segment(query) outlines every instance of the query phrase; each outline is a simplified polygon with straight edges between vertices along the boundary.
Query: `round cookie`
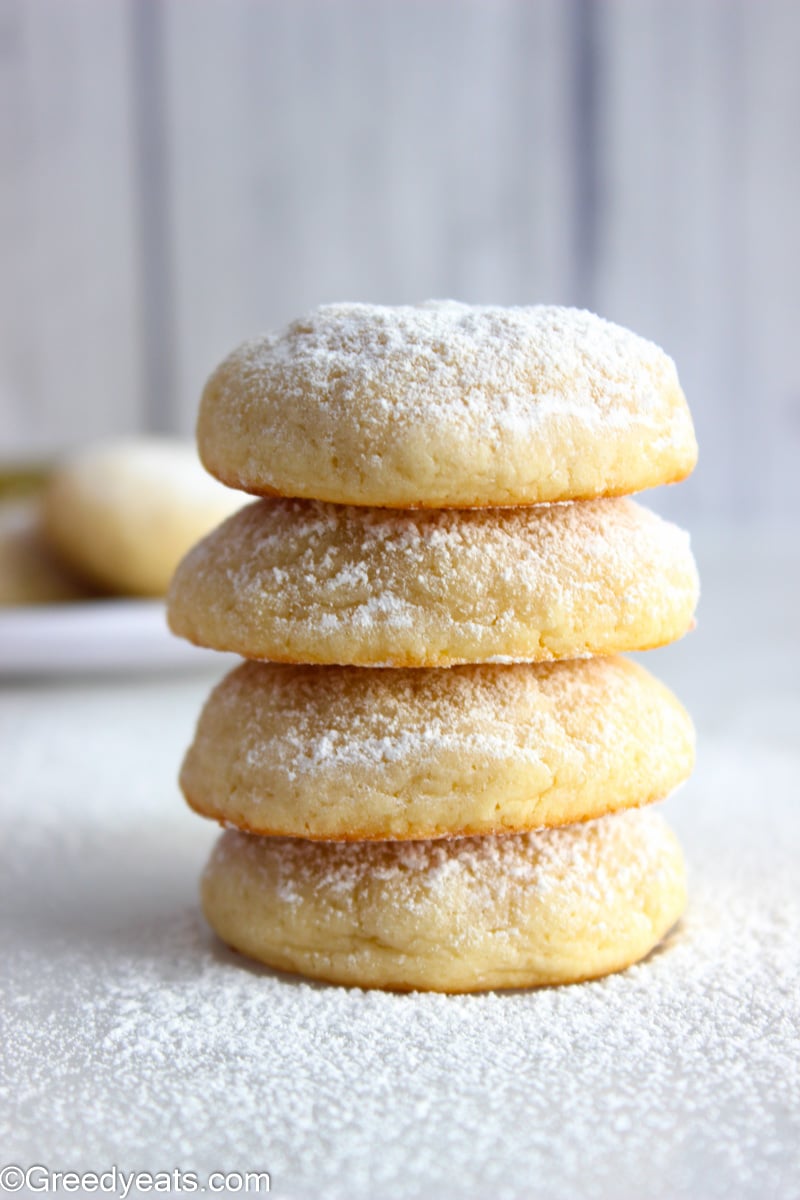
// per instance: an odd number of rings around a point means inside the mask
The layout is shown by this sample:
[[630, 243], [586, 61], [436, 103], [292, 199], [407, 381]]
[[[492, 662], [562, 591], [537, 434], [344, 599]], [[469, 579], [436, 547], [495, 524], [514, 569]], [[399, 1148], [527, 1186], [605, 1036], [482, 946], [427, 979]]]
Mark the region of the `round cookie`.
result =
[[354, 667], [303, 667], [245, 663], [229, 674], [209, 696], [181, 771], [181, 786], [190, 805], [199, 813], [258, 834], [346, 840], [415, 839], [528, 830], [580, 821], [664, 797], [690, 775], [694, 758], [694, 736], [689, 716], [668, 689], [639, 665], [620, 657], [555, 663], [455, 667], [451, 670], [372, 670]]
[[467, 991], [576, 982], [620, 970], [644, 957], [676, 922], [685, 905], [685, 866], [678, 842], [659, 814], [647, 809], [616, 813], [584, 824], [509, 836], [415, 842], [324, 843], [295, 839], [258, 838], [233, 830], [221, 835], [201, 881], [204, 915], [220, 937], [236, 949], [271, 966], [342, 984], [410, 990]]
[[190, 552], [177, 569], [169, 595], [169, 623], [174, 632], [198, 644], [261, 660], [377, 666], [442, 666], [493, 661], [545, 661], [648, 648], [675, 640], [691, 627], [699, 585], [687, 534], [628, 498], [510, 509], [400, 511], [339, 506], [310, 501], [277, 499], [257, 501], [237, 513]]
[[192, 544], [243, 504], [243, 498], [210, 478], [202, 468], [191, 445], [169, 438], [140, 438], [93, 446], [74, 455], [54, 471], [43, 498], [43, 518], [46, 537], [68, 564], [101, 587], [111, 592], [148, 596], [165, 595], [175, 567]]
[[315, 498], [338, 503], [405, 508], [503, 506], [624, 494], [683, 478], [695, 467], [697, 448], [691, 419], [673, 362], [657, 346], [587, 311], [551, 306], [498, 308], [443, 301], [400, 307], [353, 304], [324, 305], [282, 331], [251, 340], [232, 353], [211, 376], [204, 390], [198, 421], [198, 444], [203, 463], [223, 482], [256, 494]]

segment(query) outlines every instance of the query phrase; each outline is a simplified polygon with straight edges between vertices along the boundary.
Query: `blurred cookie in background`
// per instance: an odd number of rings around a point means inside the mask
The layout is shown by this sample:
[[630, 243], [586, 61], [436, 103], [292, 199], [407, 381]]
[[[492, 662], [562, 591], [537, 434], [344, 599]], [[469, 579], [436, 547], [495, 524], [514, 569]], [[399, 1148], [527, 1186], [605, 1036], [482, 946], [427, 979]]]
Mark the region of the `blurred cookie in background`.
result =
[[71, 455], [53, 469], [42, 494], [41, 507], [44, 534], [51, 547], [68, 566], [96, 587], [111, 593], [138, 596], [160, 596], [165, 593], [175, 568], [189, 547], [242, 505], [245, 497], [212, 479], [201, 467], [193, 445], [176, 439], [148, 437], [121, 440], [90, 446]]
[[10, 606], [60, 603], [91, 598], [94, 593], [91, 585], [74, 574], [52, 551], [43, 534], [40, 518], [40, 506], [36, 496], [0, 498], [0, 606]]

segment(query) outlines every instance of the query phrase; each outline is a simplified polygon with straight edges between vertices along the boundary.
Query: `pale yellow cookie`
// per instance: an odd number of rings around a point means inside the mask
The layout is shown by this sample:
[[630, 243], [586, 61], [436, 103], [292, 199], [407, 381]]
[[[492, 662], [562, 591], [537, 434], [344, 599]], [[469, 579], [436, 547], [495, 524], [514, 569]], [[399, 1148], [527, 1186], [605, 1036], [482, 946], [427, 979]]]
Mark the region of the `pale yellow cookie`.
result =
[[154, 596], [164, 595], [178, 561], [196, 541], [244, 503], [242, 497], [209, 477], [203, 470], [192, 446], [172, 438], [135, 438], [90, 447], [72, 456], [54, 471], [43, 500], [44, 529], [50, 542], [65, 561], [104, 589], [123, 594]]
[[604, 500], [511, 509], [401, 511], [340, 506], [301, 500], [260, 500], [240, 511], [191, 551], [177, 570], [169, 595], [169, 622], [174, 632], [198, 644], [263, 660], [363, 665], [436, 666], [504, 660], [543, 661], [647, 648], [672, 641], [690, 629], [699, 586], [687, 534], [629, 499]]
[[271, 966], [342, 984], [410, 990], [466, 991], [574, 982], [621, 970], [647, 955], [678, 919], [685, 905], [685, 869], [678, 841], [659, 815], [648, 809], [616, 813], [591, 822], [526, 834], [417, 842], [322, 843], [296, 839], [260, 838], [233, 830], [221, 835], [202, 880], [204, 915], [221, 938], [240, 951]]
[[354, 667], [302, 667], [247, 663], [230, 672], [209, 697], [181, 772], [181, 786], [190, 805], [199, 813], [259, 834], [350, 840], [411, 839], [525, 830], [580, 821], [663, 798], [689, 776], [694, 761], [694, 736], [689, 716], [668, 689], [639, 665], [614, 656], [554, 664], [456, 667], [451, 670], [372, 670]]
[[672, 361], [656, 345], [586, 311], [550, 306], [508, 308], [476, 307], [447, 301], [395, 308], [365, 304], [337, 304], [321, 307], [282, 331], [246, 342], [221, 364], [206, 385], [199, 414], [198, 441], [202, 461], [222, 482], [258, 494], [315, 498], [341, 503], [402, 508], [500, 506], [624, 494], [684, 478], [696, 464], [697, 448], [691, 419]]

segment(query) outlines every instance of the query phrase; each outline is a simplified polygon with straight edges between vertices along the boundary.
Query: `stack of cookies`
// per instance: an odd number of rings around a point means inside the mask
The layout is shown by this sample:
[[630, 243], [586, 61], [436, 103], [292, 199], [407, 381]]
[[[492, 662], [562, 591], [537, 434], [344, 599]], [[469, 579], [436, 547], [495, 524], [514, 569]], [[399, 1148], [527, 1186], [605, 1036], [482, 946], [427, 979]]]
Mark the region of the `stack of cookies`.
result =
[[205, 916], [226, 943], [273, 966], [353, 985], [451, 991], [570, 982], [618, 970], [645, 956], [678, 919], [686, 898], [681, 850], [662, 818], [646, 807], [686, 780], [694, 763], [692, 723], [674, 696], [642, 667], [617, 655], [669, 643], [691, 628], [699, 586], [687, 535], [626, 497], [628, 493], [685, 477], [697, 458], [692, 422], [671, 361], [656, 346], [589, 313], [556, 307], [478, 308], [447, 302], [397, 308], [353, 304], [324, 306], [282, 332], [245, 343], [218, 368], [205, 388], [197, 431], [201, 457], [211, 473], [230, 486], [264, 497], [236, 513], [189, 553], [174, 576], [168, 605], [172, 630], [196, 643], [247, 658], [211, 693], [183, 766], [180, 783], [191, 807], [229, 827], [213, 851], [202, 886]]

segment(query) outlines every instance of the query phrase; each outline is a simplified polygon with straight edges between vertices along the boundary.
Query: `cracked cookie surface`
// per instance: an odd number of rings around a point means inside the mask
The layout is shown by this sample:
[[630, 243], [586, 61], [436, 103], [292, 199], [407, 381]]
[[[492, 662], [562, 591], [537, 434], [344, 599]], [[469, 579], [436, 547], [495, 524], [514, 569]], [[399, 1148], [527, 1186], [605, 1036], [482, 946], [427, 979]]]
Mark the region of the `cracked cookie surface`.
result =
[[554, 306], [480, 307], [449, 301], [432, 301], [413, 306], [330, 304], [317, 309], [282, 330], [245, 342], [214, 371], [204, 390], [198, 422], [198, 444], [205, 466], [226, 484], [257, 494], [316, 498], [338, 503], [404, 508], [504, 506], [629, 493], [686, 477], [695, 465], [697, 448], [690, 414], [672, 360], [654, 344], [587, 311]]
[[527, 834], [420, 842], [324, 843], [295, 839], [259, 838], [232, 830], [221, 835], [201, 882], [205, 917], [220, 937], [242, 953], [278, 968], [337, 983], [404, 990], [466, 991], [575, 982], [618, 971], [646, 956], [676, 922], [685, 905], [685, 869], [679, 843], [663, 819], [650, 809], [620, 812], [590, 822]]
[[201, 814], [258, 834], [346, 840], [409, 839], [528, 830], [580, 821], [663, 798], [688, 777], [694, 762], [694, 736], [689, 716], [668, 689], [639, 665], [621, 657], [611, 657], [536, 665], [522, 664], [454, 667], [450, 670], [374, 670], [351, 667], [316, 667], [244, 663], [224, 678], [207, 701], [181, 772], [181, 785], [190, 805]]
[[169, 619], [173, 631], [195, 643], [257, 660], [401, 667], [516, 661], [550, 661], [644, 649], [671, 642], [691, 629], [699, 584], [687, 534], [630, 499], [622, 498], [506, 509], [396, 510], [350, 507], [303, 500], [260, 500], [242, 509], [191, 550], [177, 569], [168, 597]]

